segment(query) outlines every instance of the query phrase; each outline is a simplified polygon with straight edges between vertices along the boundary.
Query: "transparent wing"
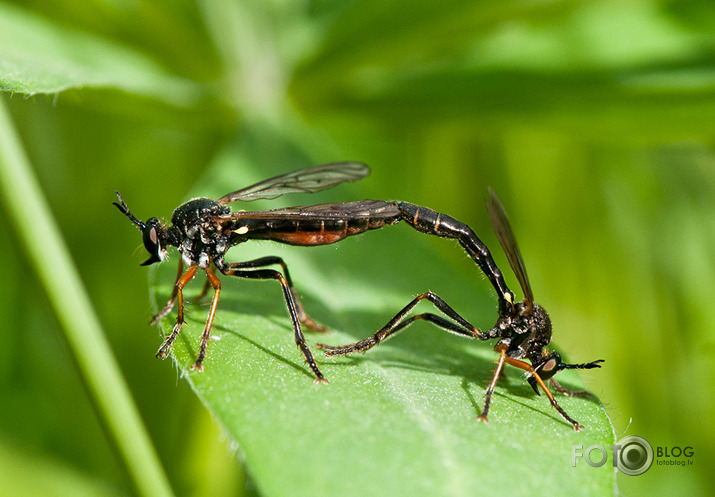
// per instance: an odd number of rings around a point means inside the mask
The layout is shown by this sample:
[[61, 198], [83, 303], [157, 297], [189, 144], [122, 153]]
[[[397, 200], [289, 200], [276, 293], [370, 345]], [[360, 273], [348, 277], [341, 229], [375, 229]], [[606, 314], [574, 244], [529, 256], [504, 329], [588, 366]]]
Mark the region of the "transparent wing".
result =
[[288, 193], [311, 193], [330, 188], [340, 183], [356, 181], [369, 175], [370, 169], [367, 165], [357, 162], [337, 162], [310, 167], [271, 178], [248, 187], [228, 194], [218, 199], [219, 203], [225, 205], [239, 200], [244, 201], [251, 201], [259, 199], [272, 199]]
[[380, 219], [399, 218], [401, 214], [400, 210], [391, 202], [379, 200], [363, 200], [354, 202], [319, 204], [259, 211], [240, 211], [231, 213], [226, 219], [259, 219], [313, 220], [317, 221], [324, 220], [369, 218], [376, 220]]
[[515, 238], [506, 212], [493, 190], [489, 188], [490, 197], [487, 201], [487, 209], [498, 239], [507, 257], [509, 263], [516, 276], [519, 283], [523, 291], [525, 300], [530, 310], [533, 308], [533, 295], [528, 277], [522, 257]]

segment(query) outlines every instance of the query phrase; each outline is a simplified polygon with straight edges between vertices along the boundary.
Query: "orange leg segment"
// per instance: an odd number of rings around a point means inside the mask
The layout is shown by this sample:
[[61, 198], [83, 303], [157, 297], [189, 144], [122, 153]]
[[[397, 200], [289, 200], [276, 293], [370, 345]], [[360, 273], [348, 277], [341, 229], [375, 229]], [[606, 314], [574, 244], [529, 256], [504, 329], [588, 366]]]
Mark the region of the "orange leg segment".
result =
[[507, 360], [506, 354], [507, 348], [504, 344], [494, 349], [500, 353], [494, 375], [485, 395], [485, 404], [482, 413], [477, 418], [478, 421], [482, 421], [488, 424], [488, 419], [487, 417], [493, 392], [497, 382], [501, 374], [505, 360]]
[[165, 359], [167, 355], [168, 350], [178, 336], [182, 326], [185, 322], [184, 317], [184, 307], [183, 294], [182, 290], [195, 275], [197, 270], [197, 266], [192, 266], [175, 282], [174, 293], [178, 300], [178, 311], [177, 322], [174, 327], [171, 334], [167, 337], [162, 345], [155, 355], [159, 358]]
[[191, 370], [203, 371], [203, 361], [205, 357], [212, 326], [218, 304], [221, 287], [221, 282], [214, 272], [209, 268], [205, 269], [208, 283], [214, 288], [214, 294], [208, 315], [207, 321], [203, 331], [199, 353], [196, 362], [191, 366]]
[[490, 405], [492, 395], [496, 384], [501, 374], [505, 362], [511, 365], [521, 369], [533, 375], [539, 385], [545, 392], [551, 404], [559, 413], [563, 418], [573, 425], [574, 430], [579, 431], [583, 428], [579, 423], [574, 420], [560, 407], [542, 379], [530, 364], [523, 361], [511, 358], [506, 356], [507, 349], [507, 345], [498, 345], [494, 350], [500, 353], [494, 375], [485, 395], [485, 402], [483, 411], [477, 418], [478, 421], [488, 422], [487, 416]]
[[563, 418], [572, 424], [575, 431], [579, 431], [584, 428], [579, 423], [574, 420], [559, 406], [554, 397], [544, 382], [531, 365], [523, 361], [507, 357], [505, 359], [508, 364], [524, 370], [533, 375], [539, 385], [545, 392], [551, 404], [559, 413]]
[[150, 325], [156, 325], [159, 321], [161, 319], [169, 314], [173, 308], [176, 302], [178, 290], [178, 285], [179, 281], [182, 277], [184, 264], [182, 258], [179, 261], [175, 283], [169, 300], [165, 306], [157, 314], [153, 316]]

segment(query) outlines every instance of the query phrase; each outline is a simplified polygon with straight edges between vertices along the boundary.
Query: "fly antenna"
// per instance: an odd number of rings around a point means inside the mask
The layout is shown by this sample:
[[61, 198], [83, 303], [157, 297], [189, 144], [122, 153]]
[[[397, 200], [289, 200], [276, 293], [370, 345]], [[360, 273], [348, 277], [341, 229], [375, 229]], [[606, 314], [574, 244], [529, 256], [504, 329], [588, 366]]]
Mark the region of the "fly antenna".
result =
[[583, 364], [562, 364], [564, 363], [559, 364], [559, 369], [588, 369], [599, 368], [601, 367], [600, 363], [605, 362], [604, 360], [597, 360], [592, 362]]
[[142, 231], [146, 228], [146, 224], [140, 221], [134, 216], [130, 212], [128, 207], [123, 199], [121, 195], [117, 190], [115, 192], [120, 203], [114, 202], [113, 204], [125, 215]]

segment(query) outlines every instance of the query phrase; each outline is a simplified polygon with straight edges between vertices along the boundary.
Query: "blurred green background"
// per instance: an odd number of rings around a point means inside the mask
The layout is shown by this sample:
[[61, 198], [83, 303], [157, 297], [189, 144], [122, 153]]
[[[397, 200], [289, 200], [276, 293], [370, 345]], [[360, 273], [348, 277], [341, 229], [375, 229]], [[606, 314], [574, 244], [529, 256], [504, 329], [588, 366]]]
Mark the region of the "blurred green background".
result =
[[[358, 159], [373, 166], [373, 175], [351, 191], [360, 197], [399, 199], [433, 207], [471, 225], [497, 255], [497, 263], [506, 268], [482, 203], [489, 185], [497, 191], [510, 213], [538, 301], [548, 309], [555, 324], [555, 343], [575, 362], [605, 358], [604, 368], [586, 375], [586, 386], [600, 397], [613, 421], [616, 437], [639, 434], [658, 447], [695, 447], [692, 467], [655, 467], [640, 477], [617, 477], [623, 495], [704, 495], [714, 491], [709, 469], [715, 455], [714, 404], [715, 194], [715, 7], [708, 1], [448, 1], [167, 1], [26, 1], [0, 2], [0, 85], [20, 136], [175, 490], [181, 495], [243, 495], [245, 475], [216, 427], [172, 366], [153, 358], [159, 336], [150, 328], [146, 273], [128, 248], [137, 246], [140, 238], [110, 203], [119, 188], [138, 217], [169, 216], [224, 149], [247, 136], [266, 162], [222, 180], [227, 191], [306, 164], [275, 164], [275, 147], [293, 147], [313, 163]], [[4, 261], [0, 290], [0, 495], [84, 495], [128, 495], [135, 491], [97, 417], [52, 309], [5, 212], [0, 217], [0, 260]], [[462, 253], [434, 240], [435, 254], [464, 265]]]

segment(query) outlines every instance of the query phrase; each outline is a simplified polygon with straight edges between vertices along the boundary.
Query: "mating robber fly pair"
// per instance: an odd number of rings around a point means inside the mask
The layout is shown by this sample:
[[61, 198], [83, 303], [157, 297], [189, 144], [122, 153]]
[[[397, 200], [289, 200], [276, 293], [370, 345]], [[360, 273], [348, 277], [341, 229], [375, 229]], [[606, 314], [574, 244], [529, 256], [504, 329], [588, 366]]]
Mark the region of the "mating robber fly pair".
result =
[[[527, 380], [536, 393], [543, 389], [555, 410], [577, 430], [583, 428], [560, 407], [544, 381], [550, 379], [556, 391], [566, 395], [587, 396], [587, 392], [566, 390], [552, 377], [563, 369], [588, 369], [600, 367], [601, 360], [583, 364], [564, 364], [559, 354], [545, 349], [551, 340], [552, 328], [550, 319], [543, 307], [535, 303], [525, 268], [504, 208], [491, 190], [487, 208], [497, 236], [524, 294], [524, 300], [516, 303], [514, 294], [507, 286], [488, 249], [471, 228], [451, 217], [428, 208], [401, 201], [364, 200], [257, 211], [231, 211], [228, 203], [274, 198], [289, 193], [312, 193], [366, 177], [370, 171], [368, 166], [355, 162], [341, 162], [315, 166], [278, 176], [228, 194], [218, 199], [198, 198], [188, 201], [173, 211], [170, 228], [154, 217], [143, 223], [132, 215], [120, 194], [116, 192], [119, 202], [113, 204], [142, 231], [144, 245], [151, 256], [141, 265], [148, 265], [165, 260], [168, 246], [177, 247], [181, 255], [177, 276], [169, 301], [152, 320], [152, 325], [168, 314], [178, 302], [178, 314], [176, 324], [157, 352], [157, 357], [164, 359], [184, 324], [183, 289], [201, 268], [206, 274], [208, 283], [214, 290], [196, 361], [190, 369], [202, 371], [221, 288], [216, 270], [225, 275], [259, 280], [274, 279], [280, 283], [293, 326], [295, 341], [318, 382], [327, 383], [305, 341], [302, 326], [314, 331], [326, 331], [307, 315], [295, 290], [286, 264], [280, 257], [269, 256], [247, 261], [229, 263], [223, 258], [231, 247], [252, 240], [271, 240], [291, 245], [312, 246], [331, 244], [349, 236], [404, 221], [420, 232], [457, 240], [486, 275], [497, 292], [499, 317], [494, 327], [487, 331], [481, 331], [465, 319], [436, 294], [429, 292], [418, 295], [374, 335], [356, 343], [342, 346], [318, 345], [329, 356], [364, 352], [393, 336], [416, 320], [426, 320], [456, 335], [483, 340], [498, 339], [494, 349], [499, 355], [493, 378], [486, 392], [484, 408], [478, 419], [486, 422], [492, 393], [506, 363], [526, 371]], [[445, 316], [429, 313], [408, 316], [413, 308], [423, 299], [429, 300]], [[265, 268], [279, 265], [282, 271]]]

